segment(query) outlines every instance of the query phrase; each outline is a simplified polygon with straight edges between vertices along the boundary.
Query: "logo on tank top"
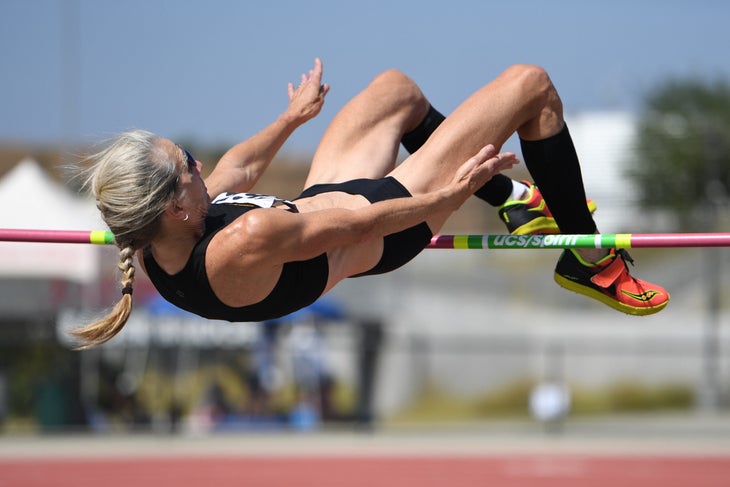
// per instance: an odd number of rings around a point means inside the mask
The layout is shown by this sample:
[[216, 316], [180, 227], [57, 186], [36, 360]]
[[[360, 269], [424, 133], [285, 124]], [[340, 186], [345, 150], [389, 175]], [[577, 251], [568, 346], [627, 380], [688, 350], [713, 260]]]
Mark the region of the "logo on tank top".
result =
[[237, 206], [264, 208], [271, 208], [278, 204], [282, 204], [285, 205], [291, 209], [296, 210], [296, 206], [293, 202], [273, 196], [249, 193], [226, 193], [219, 194], [210, 204], [225, 204]]

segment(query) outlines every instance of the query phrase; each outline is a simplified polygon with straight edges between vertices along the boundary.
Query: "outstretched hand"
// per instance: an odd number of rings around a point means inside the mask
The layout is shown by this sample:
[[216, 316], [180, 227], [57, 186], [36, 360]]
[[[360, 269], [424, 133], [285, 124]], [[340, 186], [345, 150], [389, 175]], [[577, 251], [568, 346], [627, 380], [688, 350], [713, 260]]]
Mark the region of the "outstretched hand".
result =
[[466, 198], [475, 192], [495, 175], [500, 172], [510, 168], [519, 163], [515, 154], [510, 152], [498, 153], [493, 145], [489, 144], [483, 148], [458, 168], [452, 181], [453, 188], [455, 192], [462, 195]]
[[292, 116], [303, 123], [313, 118], [320, 112], [323, 105], [325, 97], [330, 88], [328, 84], [321, 84], [323, 70], [322, 61], [316, 57], [313, 69], [309, 70], [308, 74], [302, 74], [300, 83], [296, 88], [292, 82], [288, 84], [289, 107], [287, 111]]

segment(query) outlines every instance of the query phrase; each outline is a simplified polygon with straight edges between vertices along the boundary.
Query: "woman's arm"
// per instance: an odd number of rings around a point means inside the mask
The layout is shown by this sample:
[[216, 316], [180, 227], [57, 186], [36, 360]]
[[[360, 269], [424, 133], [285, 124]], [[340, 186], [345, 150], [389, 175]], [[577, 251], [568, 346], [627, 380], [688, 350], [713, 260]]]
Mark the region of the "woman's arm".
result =
[[299, 86], [295, 89], [291, 82], [288, 87], [289, 103], [287, 110], [283, 113], [270, 125], [249, 139], [234, 146], [222, 157], [206, 181], [210, 196], [214, 197], [223, 192], [248, 192], [259, 179], [290, 135], [301, 125], [314, 117], [321, 111], [329, 86], [321, 84], [322, 74], [322, 62], [316, 58], [314, 67], [307, 75], [303, 74]]
[[451, 183], [436, 191], [405, 198], [399, 198], [381, 201], [356, 210], [335, 208], [303, 213], [293, 213], [272, 209], [250, 211], [226, 228], [225, 244], [231, 246], [226, 253], [231, 252], [240, 258], [275, 265], [291, 261], [309, 259], [329, 250], [378, 238], [400, 231], [425, 221], [434, 214], [442, 212], [452, 212], [459, 208], [465, 200], [495, 174], [516, 164], [517, 160], [513, 153], [494, 154], [494, 147], [489, 145], [470, 159], [458, 170]]

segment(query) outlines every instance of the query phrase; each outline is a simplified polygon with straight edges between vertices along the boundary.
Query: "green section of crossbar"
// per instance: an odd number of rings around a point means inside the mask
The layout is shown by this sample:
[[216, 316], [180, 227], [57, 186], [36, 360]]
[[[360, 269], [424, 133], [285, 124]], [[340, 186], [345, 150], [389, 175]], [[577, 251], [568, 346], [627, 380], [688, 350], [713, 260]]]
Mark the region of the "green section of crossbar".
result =
[[604, 234], [602, 235], [524, 235], [520, 236], [502, 235], [489, 235], [485, 236], [487, 241], [486, 248], [493, 249], [507, 249], [512, 248], [521, 249], [564, 248], [631, 248], [631, 234]]

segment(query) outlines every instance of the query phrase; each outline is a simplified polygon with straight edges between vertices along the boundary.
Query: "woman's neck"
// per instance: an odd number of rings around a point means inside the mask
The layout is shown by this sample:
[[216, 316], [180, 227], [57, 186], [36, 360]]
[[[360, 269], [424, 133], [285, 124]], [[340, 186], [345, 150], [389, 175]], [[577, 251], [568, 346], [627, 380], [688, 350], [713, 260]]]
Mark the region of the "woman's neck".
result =
[[154, 259], [163, 270], [170, 274], [175, 274], [184, 268], [190, 256], [195, 245], [203, 234], [203, 231], [197, 231], [189, 225], [178, 224], [166, 226], [163, 222], [163, 227], [156, 237], [152, 241], [150, 245]]

